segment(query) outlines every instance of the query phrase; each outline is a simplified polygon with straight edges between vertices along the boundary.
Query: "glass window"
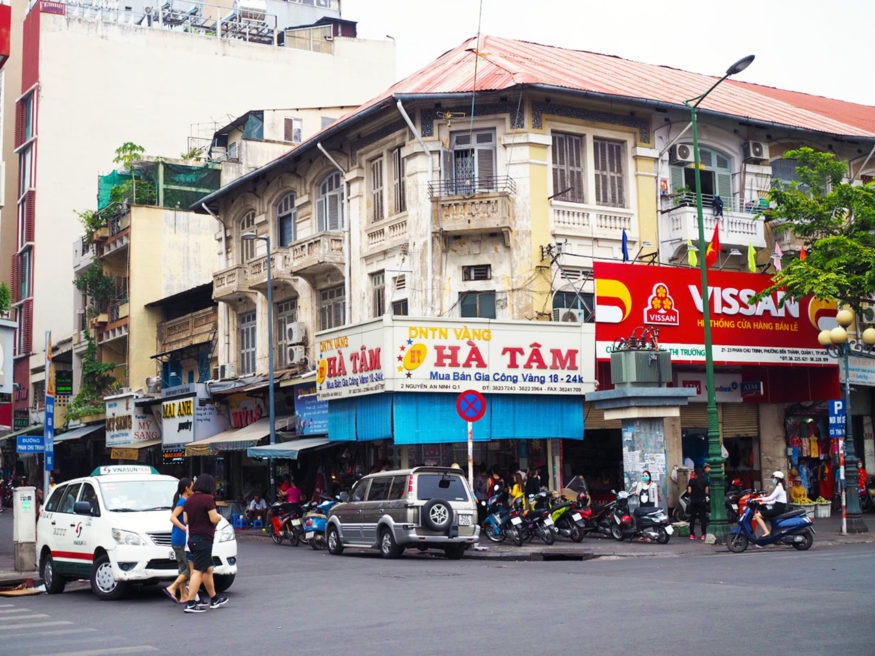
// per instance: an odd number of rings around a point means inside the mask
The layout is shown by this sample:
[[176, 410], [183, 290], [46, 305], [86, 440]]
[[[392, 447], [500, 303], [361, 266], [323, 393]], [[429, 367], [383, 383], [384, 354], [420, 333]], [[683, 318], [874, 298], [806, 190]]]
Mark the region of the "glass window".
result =
[[369, 166], [370, 172], [370, 189], [371, 211], [371, 221], [377, 222], [385, 218], [383, 197], [384, 193], [383, 158], [381, 157], [371, 161]]
[[20, 278], [19, 278], [21, 285], [19, 299], [29, 298], [31, 288], [32, 274], [31, 249], [28, 247], [19, 254]]
[[385, 282], [385, 275], [384, 271], [380, 271], [370, 274], [370, 279], [372, 291], [372, 311], [374, 317], [381, 317], [385, 312], [386, 303]]
[[255, 372], [256, 368], [256, 313], [252, 311], [243, 313], [239, 315], [239, 328], [240, 370], [241, 374], [250, 374]]
[[276, 304], [276, 338], [279, 348], [279, 366], [284, 367], [292, 363], [288, 355], [288, 347], [290, 343], [288, 339], [287, 326], [297, 321], [297, 299], [292, 299]]
[[89, 483], [86, 482], [82, 484], [82, 489], [78, 500], [88, 502], [91, 508], [91, 514], [94, 516], [100, 516], [100, 507], [94, 487]]
[[595, 198], [598, 205], [617, 207], [625, 207], [624, 150], [624, 144], [620, 142], [594, 138], [593, 143], [595, 186]]
[[[242, 260], [239, 264], [245, 264], [256, 258], [256, 242], [259, 240], [251, 239], [246, 240], [241, 238], [241, 250]], [[240, 235], [247, 233], [255, 233], [255, 211], [249, 211], [240, 222]]]
[[350, 495], [350, 501], [362, 501], [366, 496], [370, 479], [362, 479], [355, 484], [351, 490]]
[[297, 144], [302, 142], [302, 119], [298, 118], [284, 118], [284, 141]]
[[464, 292], [459, 294], [460, 317], [464, 318], [496, 318], [495, 305], [495, 291], [485, 291], [483, 292]]
[[416, 478], [417, 499], [422, 500], [428, 500], [436, 498], [452, 501], [470, 501], [469, 496], [462, 478], [456, 475], [426, 474], [419, 474]]
[[585, 202], [584, 184], [583, 153], [584, 145], [582, 136], [564, 133], [553, 133], [552, 138], [552, 157], [553, 197], [557, 200], [579, 203]]
[[343, 202], [344, 198], [343, 185], [340, 173], [336, 172], [326, 176], [320, 186], [316, 204], [317, 222], [317, 230], [321, 232], [344, 229]]
[[[727, 210], [730, 210], [733, 196], [732, 189], [732, 178], [728, 158], [720, 155], [715, 151], [700, 146], [699, 150], [701, 166], [700, 171], [700, 180], [703, 202], [706, 206], [710, 207], [715, 196], [719, 195], [723, 201]], [[692, 163], [684, 166], [680, 164], [671, 166], [670, 170], [672, 190], [684, 189], [695, 190], [695, 169]], [[727, 166], [718, 166], [722, 162]]]
[[408, 303], [408, 299], [400, 299], [392, 302], [392, 312], [394, 316], [406, 316], [409, 314]]
[[155, 477], [156, 480], [117, 481], [100, 480], [99, 483], [106, 510], [120, 512], [143, 512], [167, 510], [171, 510], [172, 499], [177, 486], [177, 481]]
[[67, 486], [57, 486], [52, 493], [44, 509], [48, 512], [56, 511], [60, 506], [60, 501], [63, 495], [65, 494]]
[[68, 485], [65, 490], [64, 493], [59, 502], [58, 508], [58, 512], [67, 513], [73, 513], [76, 500], [82, 483], [77, 483]]
[[388, 497], [389, 500], [403, 499], [407, 493], [408, 487], [409, 477], [405, 475], [400, 475], [392, 477], [392, 485]]
[[450, 194], [459, 195], [496, 189], [496, 146], [494, 129], [451, 133], [451, 151], [446, 155], [444, 176], [448, 179]]
[[392, 477], [386, 476], [372, 478], [367, 500], [370, 501], [380, 501], [387, 500], [392, 481]]
[[402, 155], [401, 146], [392, 151], [392, 163], [394, 212], [401, 213], [406, 211], [406, 185], [404, 161]]
[[343, 285], [339, 285], [331, 288], [320, 290], [320, 330], [324, 330], [341, 326], [345, 324], [345, 294]]
[[276, 211], [277, 233], [280, 247], [287, 247], [296, 240], [296, 225], [295, 192], [289, 192], [283, 196], [276, 206]]

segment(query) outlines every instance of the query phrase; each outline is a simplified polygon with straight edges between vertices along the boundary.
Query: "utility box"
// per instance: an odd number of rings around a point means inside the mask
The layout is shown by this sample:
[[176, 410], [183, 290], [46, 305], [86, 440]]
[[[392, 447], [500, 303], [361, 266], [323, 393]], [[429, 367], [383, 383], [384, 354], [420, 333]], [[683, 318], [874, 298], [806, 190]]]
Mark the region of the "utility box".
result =
[[36, 570], [36, 488], [31, 486], [23, 486], [13, 489], [13, 511], [14, 517], [13, 528], [14, 565], [17, 572], [28, 572]]
[[656, 387], [663, 387], [672, 381], [671, 352], [664, 350], [644, 349], [642, 350], [622, 350], [611, 353], [611, 380], [616, 387], [633, 386]]

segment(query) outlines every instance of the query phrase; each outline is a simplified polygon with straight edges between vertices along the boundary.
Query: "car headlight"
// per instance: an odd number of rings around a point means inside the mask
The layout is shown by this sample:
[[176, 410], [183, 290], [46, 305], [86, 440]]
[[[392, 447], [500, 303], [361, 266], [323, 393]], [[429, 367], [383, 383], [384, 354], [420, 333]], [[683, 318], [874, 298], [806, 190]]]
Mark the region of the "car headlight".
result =
[[134, 532], [113, 528], [111, 533], [113, 538], [118, 545], [143, 546], [147, 544], [147, 542], [140, 535]]
[[224, 525], [216, 529], [215, 536], [215, 542], [226, 542], [235, 540], [235, 534], [234, 529], [230, 523], [224, 523]]

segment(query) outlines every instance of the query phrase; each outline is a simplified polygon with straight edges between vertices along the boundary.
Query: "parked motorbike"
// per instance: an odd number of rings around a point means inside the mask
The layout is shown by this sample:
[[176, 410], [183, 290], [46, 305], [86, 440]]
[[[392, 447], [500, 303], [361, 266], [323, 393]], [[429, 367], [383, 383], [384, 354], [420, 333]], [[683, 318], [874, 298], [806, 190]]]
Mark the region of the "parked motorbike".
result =
[[661, 508], [655, 507], [640, 507], [636, 509], [630, 509], [630, 494], [625, 491], [620, 491], [617, 495], [616, 503], [612, 513], [611, 534], [614, 539], [621, 540], [639, 537], [655, 541], [661, 544], [667, 544], [674, 530], [665, 511]]
[[503, 502], [501, 494], [496, 494], [489, 498], [487, 502], [487, 514], [483, 521], [482, 526], [483, 532], [490, 541], [498, 543], [504, 542], [507, 536], [507, 527], [510, 520], [511, 511]]
[[865, 512], [875, 511], [875, 477], [868, 477], [864, 486], [859, 487], [860, 503], [861, 510]]
[[613, 512], [616, 505], [616, 500], [615, 500], [601, 506], [589, 506], [581, 510], [581, 516], [585, 520], [586, 524], [583, 530], [583, 535], [596, 535], [608, 537], [612, 537], [611, 529]]
[[552, 528], [554, 523], [546, 500], [547, 496], [544, 491], [537, 495], [530, 495], [526, 503], [527, 507], [523, 507], [522, 498], [517, 499], [511, 512], [506, 531], [514, 544], [520, 546], [526, 541], [530, 541], [536, 536], [548, 545], [554, 544], [555, 538]]
[[736, 526], [731, 529], [728, 541], [728, 549], [734, 553], [740, 553], [746, 550], [749, 544], [764, 546], [772, 544], [788, 544], [800, 551], [808, 550], [813, 545], [815, 532], [812, 520], [806, 516], [805, 511], [800, 509], [787, 512], [771, 520], [771, 533], [766, 537], [756, 536], [753, 516], [760, 497], [749, 494], [742, 497], [739, 501], [739, 507], [743, 509]]
[[282, 544], [285, 539], [290, 546], [298, 546], [302, 533], [302, 508], [297, 504], [289, 504], [281, 502], [276, 502], [268, 509], [266, 523], [272, 539], [275, 544]]
[[[580, 542], [583, 538], [584, 530], [587, 525], [583, 509], [579, 508], [576, 503], [562, 499], [556, 499], [551, 503], [550, 510], [550, 515], [554, 523], [553, 527], [553, 531], [564, 537], [570, 538], [574, 542]], [[587, 507], [585, 513], [591, 516], [592, 510]]]
[[333, 506], [338, 503], [339, 499], [323, 496], [321, 502], [304, 513], [302, 518], [304, 534], [304, 540], [315, 550], [324, 549], [326, 545], [325, 536], [325, 531], [328, 513]]

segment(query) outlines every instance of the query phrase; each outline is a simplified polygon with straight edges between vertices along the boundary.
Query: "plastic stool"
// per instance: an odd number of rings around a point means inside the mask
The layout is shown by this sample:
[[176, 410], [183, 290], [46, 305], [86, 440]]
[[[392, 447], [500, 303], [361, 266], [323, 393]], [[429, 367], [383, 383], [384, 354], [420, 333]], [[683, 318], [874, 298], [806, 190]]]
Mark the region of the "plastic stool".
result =
[[262, 519], [257, 518], [252, 521], [252, 528], [255, 529], [262, 529], [264, 526]]
[[248, 527], [248, 523], [246, 519], [242, 514], [236, 514], [232, 516], [232, 524], [235, 529], [244, 529]]

